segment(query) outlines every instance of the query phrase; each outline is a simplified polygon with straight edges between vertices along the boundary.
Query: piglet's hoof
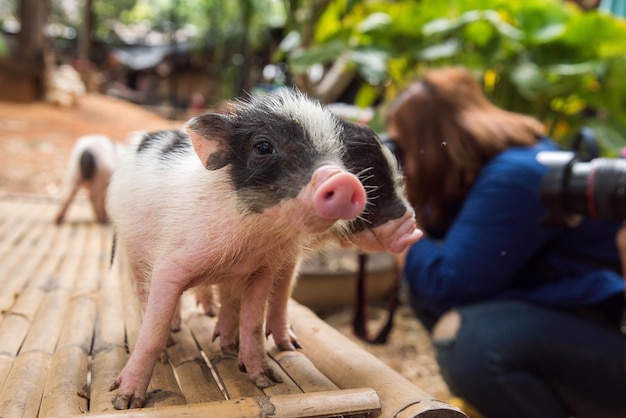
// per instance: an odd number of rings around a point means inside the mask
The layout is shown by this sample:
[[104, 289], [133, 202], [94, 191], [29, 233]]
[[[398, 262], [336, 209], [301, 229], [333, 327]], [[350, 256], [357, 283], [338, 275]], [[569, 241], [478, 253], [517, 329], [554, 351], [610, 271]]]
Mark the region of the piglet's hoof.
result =
[[[257, 375], [249, 375], [251, 379], [255, 384], [258, 388], [262, 389], [267, 388], [273, 386], [277, 383], [282, 383], [283, 381], [280, 375], [274, 371], [271, 367], [267, 367], [265, 370]], [[246, 369], [244, 365], [240, 364], [239, 367], [241, 372], [246, 372]]]
[[277, 348], [281, 351], [295, 351], [299, 349], [302, 349], [302, 345], [296, 340], [288, 340], [284, 341], [276, 342]]
[[[118, 393], [112, 401], [114, 407], [119, 410], [134, 409], [143, 407], [145, 402], [145, 398], [140, 396], [129, 394], [124, 394]], [[119, 382], [115, 381], [110, 387], [109, 391], [113, 391], [119, 388]]]
[[141, 397], [137, 397], [130, 395], [124, 395], [118, 394], [113, 400], [112, 402], [115, 408], [119, 410], [133, 409], [140, 408], [144, 405], [145, 400]]

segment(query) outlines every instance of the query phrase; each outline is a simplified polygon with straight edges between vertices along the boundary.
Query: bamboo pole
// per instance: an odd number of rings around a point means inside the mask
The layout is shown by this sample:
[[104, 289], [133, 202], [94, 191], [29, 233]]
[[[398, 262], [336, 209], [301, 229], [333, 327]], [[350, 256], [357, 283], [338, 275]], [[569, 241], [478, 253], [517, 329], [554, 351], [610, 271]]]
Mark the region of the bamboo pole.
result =
[[145, 403], [145, 407], [161, 407], [168, 406], [183, 405], [187, 403], [186, 394], [183, 394], [178, 384], [178, 381], [170, 364], [166, 363], [157, 362], [155, 366], [146, 397]]
[[108, 391], [128, 359], [128, 355], [124, 347], [117, 346], [113, 346], [108, 348], [102, 348], [93, 354], [91, 365], [91, 382], [89, 388], [90, 412], [103, 412], [113, 410], [112, 401], [115, 393]]
[[113, 409], [112, 401], [114, 394], [109, 389], [128, 360], [128, 350], [126, 345], [124, 305], [125, 301], [123, 289], [120, 282], [119, 270], [115, 265], [103, 274], [98, 300], [98, 315], [95, 327], [92, 351], [91, 376], [91, 381], [89, 389], [90, 405], [90, 411], [101, 412]]
[[14, 362], [14, 357], [10, 356], [0, 355], [0, 389], [2, 389], [7, 379]]
[[49, 353], [32, 351], [20, 355], [16, 358], [0, 396], [0, 417], [36, 417], [38, 412], [51, 356]]
[[[275, 358], [269, 355], [270, 352], [278, 352], [278, 349], [274, 343], [274, 339], [268, 338], [266, 341], [265, 345], [268, 355], [268, 360], [274, 372], [282, 378], [282, 383], [263, 389], [263, 393], [267, 396], [287, 395], [305, 392], [301, 387], [300, 382], [296, 382], [294, 376], [289, 373]], [[242, 378], [248, 379], [247, 374]], [[337, 389], [335, 388], [327, 388], [330, 390]]]
[[381, 412], [374, 416], [387, 417], [394, 417], [406, 410], [411, 409], [411, 415], [403, 415], [423, 418], [427, 417], [456, 418], [467, 416], [457, 408], [435, 399], [389, 367], [377, 358], [361, 348], [319, 318], [309, 309], [291, 300], [289, 307], [292, 326], [303, 346], [302, 352], [329, 378], [342, 389], [361, 387], [370, 387], [376, 390], [381, 401]]
[[56, 351], [67, 346], [78, 346], [86, 353], [90, 352], [93, 340], [94, 329], [97, 318], [97, 303], [95, 299], [95, 295], [83, 295], [74, 297], [67, 303], [69, 304], [68, 311], [64, 318], [63, 324]]
[[349, 416], [370, 413], [378, 410], [381, 404], [375, 391], [369, 388], [359, 388], [357, 389], [285, 395], [270, 397], [242, 398], [208, 403], [158, 408], [146, 408], [138, 410], [117, 411], [99, 414], [90, 414], [90, 416], [101, 418], [145, 417], [156, 418], [184, 417], [189, 418], [195, 417], [202, 418], [209, 416], [224, 418], [256, 417], [265, 418], [284, 418]]
[[[219, 377], [220, 382], [225, 389], [227, 398], [249, 397], [268, 396], [273, 396], [302, 393], [300, 385], [281, 367], [279, 363], [270, 357], [268, 359], [270, 366], [281, 378], [283, 382], [262, 390], [256, 387], [246, 374], [240, 370], [237, 357], [222, 353], [217, 341], [212, 341], [212, 335], [216, 320], [198, 312], [190, 315], [186, 321], [190, 328], [199, 346], [203, 350], [210, 362], [211, 367]], [[272, 346], [268, 342], [266, 349]]]
[[242, 397], [257, 397], [265, 395], [251, 380], [241, 377], [246, 377], [239, 369], [238, 360], [235, 356], [223, 354], [217, 341], [212, 341], [212, 335], [215, 324], [215, 318], [211, 318], [205, 315], [197, 314], [192, 314], [189, 318], [187, 322], [194, 337], [198, 344], [205, 353], [210, 362], [211, 366], [219, 376], [222, 386], [226, 391], [226, 397], [230, 399]]
[[[89, 356], [92, 344], [95, 324], [97, 316], [97, 307], [94, 293], [83, 293], [86, 286], [95, 289], [98, 284], [98, 275], [92, 268], [98, 249], [95, 226], [87, 229], [87, 241], [85, 246], [79, 241], [72, 244], [73, 248], [78, 249], [79, 253], [74, 255], [75, 260], [81, 260], [79, 265], [73, 272], [67, 271], [68, 277], [66, 284], [72, 296], [66, 300], [67, 307], [57, 345], [51, 363], [46, 383], [40, 412], [40, 416], [49, 416], [74, 414], [88, 409], [88, 403], [86, 397], [81, 395], [87, 384], [89, 368]], [[76, 294], [76, 285], [80, 288], [80, 293]], [[77, 238], [83, 234], [77, 234]]]
[[212, 401], [223, 400], [224, 397], [218, 385], [213, 378], [210, 368], [202, 357], [200, 351], [187, 327], [184, 324], [178, 332], [172, 333], [172, 337], [174, 344], [167, 349], [167, 354], [172, 365], [176, 370], [182, 391], [185, 395], [187, 402], [192, 404]]
[[318, 368], [305, 355], [298, 351], [278, 351], [278, 349], [272, 349], [270, 352], [272, 356], [280, 365], [292, 378], [304, 392], [312, 392], [338, 390], [339, 389], [330, 379], [320, 372]]
[[89, 366], [89, 361], [87, 353], [83, 348], [77, 345], [67, 345], [56, 351], [51, 360], [39, 413], [39, 417], [58, 416], [64, 416], [81, 413], [88, 410], [88, 403], [86, 398], [80, 395], [81, 391], [87, 382], [87, 374]]
[[88, 403], [86, 397], [81, 395], [87, 384], [89, 367], [89, 355], [91, 348], [97, 312], [96, 302], [93, 295], [80, 295], [70, 302], [56, 350], [52, 358], [50, 369], [46, 383], [39, 416], [61, 416], [73, 414], [88, 410]]
[[[40, 239], [36, 240], [36, 245], [20, 256], [17, 254], [13, 254], [3, 257], [3, 259], [14, 260], [14, 264], [3, 264], [0, 267], [0, 273], [3, 279], [0, 283], [0, 310], [4, 311], [11, 310], [17, 296], [19, 296], [21, 291], [32, 278], [36, 271], [40, 270], [41, 263], [45, 263], [49, 260], [57, 260], [49, 255], [50, 248], [54, 245], [54, 240], [57, 238], [53, 232], [54, 225], [37, 226], [29, 224], [33, 229], [33, 233], [41, 233]], [[1, 242], [3, 244], [9, 244], [9, 249], [14, 249], [13, 242], [17, 237], [13, 235], [11, 236], [4, 236]], [[22, 238], [21, 242], [25, 245], [31, 240]], [[50, 265], [45, 268], [52, 268]]]

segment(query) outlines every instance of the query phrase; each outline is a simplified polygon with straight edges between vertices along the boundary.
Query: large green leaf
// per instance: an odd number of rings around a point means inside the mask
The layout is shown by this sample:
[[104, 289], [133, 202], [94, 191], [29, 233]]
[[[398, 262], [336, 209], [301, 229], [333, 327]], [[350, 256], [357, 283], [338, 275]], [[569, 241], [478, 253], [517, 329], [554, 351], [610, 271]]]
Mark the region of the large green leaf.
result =
[[363, 33], [375, 31], [383, 31], [389, 29], [392, 23], [391, 18], [387, 13], [378, 12], [371, 14], [364, 20], [358, 24], [358, 30]]
[[492, 10], [473, 10], [465, 13], [458, 18], [454, 19], [439, 19], [426, 23], [423, 28], [423, 34], [426, 36], [445, 35], [455, 31], [473, 22], [484, 21], [488, 22], [501, 34], [509, 38], [519, 40], [523, 39], [524, 33], [502, 19], [496, 11]]
[[354, 50], [347, 54], [347, 58], [356, 65], [357, 70], [364, 78], [368, 82], [373, 85], [377, 85], [382, 83], [387, 79], [388, 75], [386, 63], [388, 56], [387, 52], [381, 50], [371, 49]]
[[315, 45], [307, 49], [299, 49], [291, 53], [288, 60], [291, 70], [296, 73], [302, 73], [315, 64], [332, 62], [343, 52], [346, 50], [344, 41], [337, 39], [327, 43]]
[[450, 58], [455, 56], [462, 50], [460, 42], [456, 39], [450, 39], [435, 45], [430, 46], [423, 49], [418, 54], [419, 58], [425, 61], [434, 61], [446, 58]]

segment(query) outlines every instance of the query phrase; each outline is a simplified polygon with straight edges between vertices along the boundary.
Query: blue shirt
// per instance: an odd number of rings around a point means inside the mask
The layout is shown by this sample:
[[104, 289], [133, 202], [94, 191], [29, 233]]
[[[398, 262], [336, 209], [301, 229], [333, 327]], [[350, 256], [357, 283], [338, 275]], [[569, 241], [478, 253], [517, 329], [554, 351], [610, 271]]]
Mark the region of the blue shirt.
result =
[[557, 149], [552, 141], [545, 139], [533, 147], [516, 147], [505, 151], [493, 158], [482, 170], [442, 240], [425, 237], [413, 245], [406, 256], [405, 278], [413, 295], [427, 312], [437, 316], [454, 307], [492, 299], [517, 299], [552, 307], [575, 308], [594, 305], [624, 291], [624, 279], [614, 268], [619, 267], [619, 258], [614, 239], [621, 222], [586, 219], [578, 227], [572, 228], [561, 225], [547, 226], [541, 223], [549, 213], [540, 196], [540, 182], [549, 169], [535, 160], [539, 151]]

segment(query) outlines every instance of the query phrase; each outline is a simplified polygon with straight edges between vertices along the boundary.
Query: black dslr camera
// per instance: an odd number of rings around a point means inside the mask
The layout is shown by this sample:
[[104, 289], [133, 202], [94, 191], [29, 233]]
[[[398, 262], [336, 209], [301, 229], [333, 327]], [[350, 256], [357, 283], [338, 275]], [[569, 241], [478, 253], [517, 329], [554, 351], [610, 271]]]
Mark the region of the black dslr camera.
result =
[[549, 221], [563, 222], [575, 215], [588, 215], [594, 218], [605, 220], [617, 220], [626, 219], [626, 159], [597, 158], [597, 150], [593, 131], [587, 128], [583, 128], [575, 140], [574, 148], [578, 148], [582, 142], [587, 145], [587, 150], [591, 157], [584, 157], [579, 153], [572, 151], [547, 151], [541, 152], [536, 156], [539, 162], [549, 167], [549, 171], [542, 181], [539, 194], [551, 213]]

